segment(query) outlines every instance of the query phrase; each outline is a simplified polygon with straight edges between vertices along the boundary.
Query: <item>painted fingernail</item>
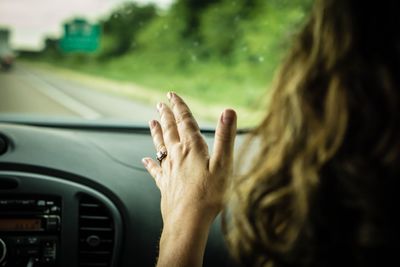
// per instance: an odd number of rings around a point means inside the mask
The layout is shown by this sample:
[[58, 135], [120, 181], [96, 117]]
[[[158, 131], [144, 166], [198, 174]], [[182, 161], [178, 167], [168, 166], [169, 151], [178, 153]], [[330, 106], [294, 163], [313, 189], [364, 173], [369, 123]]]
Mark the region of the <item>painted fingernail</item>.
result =
[[144, 158], [143, 157], [142, 162], [144, 165], [145, 166], [147, 167], [148, 163], [149, 163], [148, 159]]
[[232, 124], [235, 116], [235, 112], [234, 114], [233, 110], [225, 110], [222, 115], [222, 121], [223, 123], [228, 125]]
[[157, 104], [157, 109], [160, 111], [162, 109], [163, 105], [164, 104], [160, 102], [160, 103]]
[[149, 125], [152, 130], [156, 125], [157, 123], [155, 120], [151, 120], [150, 122], [149, 120]]

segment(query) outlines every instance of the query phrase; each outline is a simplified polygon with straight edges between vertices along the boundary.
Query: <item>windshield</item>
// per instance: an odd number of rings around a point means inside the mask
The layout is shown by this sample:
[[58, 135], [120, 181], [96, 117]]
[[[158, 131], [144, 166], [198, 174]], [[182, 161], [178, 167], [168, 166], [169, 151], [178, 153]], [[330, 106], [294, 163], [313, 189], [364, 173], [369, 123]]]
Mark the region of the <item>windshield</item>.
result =
[[148, 120], [157, 118], [155, 107], [158, 101], [165, 101], [166, 92], [174, 91], [183, 96], [202, 126], [213, 126], [224, 108], [235, 108], [239, 115], [239, 127], [252, 127], [259, 121], [267, 104], [266, 95], [276, 68], [290, 44], [292, 36], [300, 27], [310, 2], [305, 0], [268, 0], [147, 0], [136, 1], [108, 0], [0, 0], [0, 119], [15, 116], [30, 118], [53, 118], [61, 121], [66, 119], [122, 121], [140, 125], [147, 125]]

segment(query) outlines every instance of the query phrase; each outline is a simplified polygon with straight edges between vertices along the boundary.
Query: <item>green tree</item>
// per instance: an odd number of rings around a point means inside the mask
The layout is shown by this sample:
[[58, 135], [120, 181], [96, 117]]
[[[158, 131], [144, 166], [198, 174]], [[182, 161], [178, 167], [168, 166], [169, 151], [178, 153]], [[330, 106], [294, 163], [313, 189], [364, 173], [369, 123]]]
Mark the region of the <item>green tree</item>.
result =
[[224, 0], [177, 0], [177, 1], [173, 8], [173, 12], [174, 12], [183, 19], [185, 26], [181, 33], [184, 38], [189, 37], [193, 39], [197, 39], [200, 25], [200, 20], [201, 14], [210, 6], [221, 2]]
[[135, 3], [126, 3], [115, 10], [106, 20], [101, 23], [103, 28], [104, 42], [103, 46], [102, 57], [110, 57], [119, 56], [136, 47], [136, 37], [139, 32], [144, 29], [147, 24], [157, 15], [155, 5], [150, 5], [140, 6]]

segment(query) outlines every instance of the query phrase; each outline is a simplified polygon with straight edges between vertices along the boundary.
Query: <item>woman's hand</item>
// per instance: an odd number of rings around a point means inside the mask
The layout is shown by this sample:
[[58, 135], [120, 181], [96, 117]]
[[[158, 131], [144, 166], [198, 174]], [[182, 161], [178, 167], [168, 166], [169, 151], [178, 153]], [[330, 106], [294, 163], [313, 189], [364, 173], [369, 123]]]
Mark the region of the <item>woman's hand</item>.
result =
[[[228, 180], [232, 173], [234, 140], [236, 132], [236, 113], [232, 110], [225, 110], [222, 114], [217, 126], [212, 156], [209, 153], [207, 145], [200, 132], [199, 128], [188, 107], [180, 97], [173, 93], [167, 93], [171, 108], [165, 104], [160, 103], [157, 107], [160, 114], [160, 121], [150, 121], [150, 127], [155, 147], [157, 151], [167, 152], [167, 157], [161, 161], [161, 165], [149, 158], [144, 158], [143, 163], [154, 179], [161, 193], [161, 210], [164, 226], [160, 247], [160, 253], [158, 265], [181, 266], [198, 266], [201, 261], [210, 226], [217, 214], [221, 211], [223, 204], [223, 198]], [[170, 248], [173, 242], [174, 249]]]

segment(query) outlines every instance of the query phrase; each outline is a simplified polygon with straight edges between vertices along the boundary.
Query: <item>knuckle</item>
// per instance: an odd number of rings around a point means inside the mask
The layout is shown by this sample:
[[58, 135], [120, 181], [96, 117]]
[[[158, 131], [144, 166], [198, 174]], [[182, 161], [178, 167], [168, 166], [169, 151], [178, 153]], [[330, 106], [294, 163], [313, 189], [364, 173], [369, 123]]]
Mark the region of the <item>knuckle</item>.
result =
[[151, 130], [150, 132], [153, 137], [155, 137], [160, 134], [160, 128], [158, 125], [152, 129]]
[[163, 139], [161, 135], [157, 135], [159, 136], [154, 136], [153, 139], [153, 143], [156, 148], [156, 149], [160, 146], [162, 146], [164, 142], [163, 143]]
[[225, 163], [224, 159], [223, 158], [215, 162], [215, 166], [214, 167], [218, 170], [222, 169], [224, 167]]
[[172, 131], [175, 126], [174, 124], [169, 121], [165, 121], [165, 123], [163, 125], [163, 130], [164, 132], [168, 132]]
[[169, 153], [170, 151], [170, 155], [171, 154], [177, 155], [181, 150], [182, 152], [183, 146], [183, 144], [181, 143], [179, 143], [171, 147]]
[[176, 97], [174, 97], [172, 102], [173, 102], [174, 105], [185, 105], [184, 101], [177, 95], [174, 96]]
[[160, 133], [156, 133], [152, 135], [152, 137], [154, 144], [157, 144], [162, 143], [162, 134]]
[[178, 104], [179, 104], [177, 99], [174, 98], [173, 101], [170, 102], [171, 108], [174, 110]]
[[193, 146], [194, 142], [190, 139], [187, 139], [183, 141], [181, 149], [183, 150], [187, 150], [191, 148]]
[[176, 154], [179, 155], [179, 158], [184, 158], [188, 155], [191, 150], [192, 146], [191, 142], [186, 140], [187, 141], [183, 141], [176, 146], [175, 149]]
[[189, 134], [185, 140], [184, 140], [183, 144], [186, 149], [189, 148], [189, 149], [194, 148], [198, 149], [201, 148], [206, 147], [207, 145], [205, 141], [202, 137], [200, 133], [196, 132], [195, 133]]
[[218, 135], [220, 134], [216, 135], [216, 140], [222, 143], [226, 143], [228, 142], [228, 138], [226, 136], [222, 135]]
[[192, 146], [190, 142], [186, 142], [182, 147], [181, 154], [182, 158], [186, 158], [190, 153], [192, 149]]
[[185, 123], [190, 123], [192, 120], [193, 119], [192, 114], [190, 111], [187, 110], [185, 111], [180, 112], [178, 116], [176, 118], [176, 122], [177, 124], [181, 124], [187, 122]]
[[188, 121], [179, 126], [185, 131], [189, 133], [188, 134], [189, 138], [196, 138], [200, 136], [200, 134], [198, 126], [196, 122], [194, 121]]
[[205, 142], [200, 132], [198, 131], [195, 132], [189, 135], [189, 140], [191, 140], [191, 143], [196, 144], [204, 144]]
[[225, 143], [226, 142], [230, 142], [231, 138], [231, 136], [229, 132], [227, 131], [217, 131], [216, 136], [216, 138], [220, 141]]
[[156, 147], [157, 151], [164, 151], [166, 149], [164, 144], [159, 143], [159, 145], [158, 143]]
[[162, 123], [166, 123], [164, 122], [166, 121], [170, 118], [168, 118], [168, 114], [166, 112], [162, 112], [160, 115], [160, 120]]
[[168, 107], [168, 110], [163, 111], [160, 115], [160, 120], [165, 123], [166, 122], [174, 121], [174, 116], [171, 110]]
[[150, 166], [149, 169], [150, 174], [155, 178], [156, 178], [157, 174], [156, 170], [155, 170], [154, 166]]
[[207, 154], [208, 156], [208, 147], [206, 143], [201, 140], [195, 140], [195, 141], [191, 143], [191, 147], [195, 148], [198, 153], [204, 155], [202, 154]]

